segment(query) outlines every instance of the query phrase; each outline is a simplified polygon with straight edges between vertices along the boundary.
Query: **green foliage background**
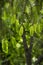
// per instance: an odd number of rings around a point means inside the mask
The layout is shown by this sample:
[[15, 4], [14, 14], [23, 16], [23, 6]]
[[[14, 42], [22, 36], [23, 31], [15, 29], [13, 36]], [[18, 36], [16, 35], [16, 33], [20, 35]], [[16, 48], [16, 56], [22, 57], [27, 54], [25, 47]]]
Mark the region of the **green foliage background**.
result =
[[[4, 56], [3, 57], [1, 58], [0, 59], [0, 65], [1, 65], [4, 60], [9, 60], [10, 62], [10, 64], [8, 65], [26, 65], [26, 61], [24, 49], [23, 42], [23, 37], [22, 39], [23, 31], [23, 26], [25, 29], [26, 32], [27, 30], [26, 35], [26, 41], [29, 49], [30, 45], [30, 37], [33, 36], [34, 40], [33, 41], [32, 56], [32, 64], [34, 65], [34, 64], [38, 57], [39, 56], [42, 54], [43, 54], [43, 0], [41, 4], [40, 5], [41, 0], [38, 0], [38, 4], [36, 4], [36, 0], [14, 0], [13, 3], [13, 4], [12, 6], [10, 2], [6, 2], [4, 3], [4, 7], [2, 9], [1, 20], [2, 18], [2, 25], [0, 22], [0, 39], [2, 46], [2, 50], [3, 52], [0, 51], [0, 55]], [[3, 58], [5, 55], [5, 59], [3, 60], [2, 61]], [[39, 65], [43, 65], [43, 61], [42, 63]], [[10, 55], [8, 58], [7, 56], [10, 54]]]

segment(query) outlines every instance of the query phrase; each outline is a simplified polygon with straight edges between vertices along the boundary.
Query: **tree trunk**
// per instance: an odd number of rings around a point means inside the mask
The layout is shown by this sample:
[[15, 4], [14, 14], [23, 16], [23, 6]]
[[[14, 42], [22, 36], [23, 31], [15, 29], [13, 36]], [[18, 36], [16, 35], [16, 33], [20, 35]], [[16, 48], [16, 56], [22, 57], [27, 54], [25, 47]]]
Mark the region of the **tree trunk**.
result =
[[33, 43], [32, 45], [33, 39], [33, 37], [31, 37], [30, 42], [30, 47], [28, 48], [26, 41], [26, 36], [25, 38], [26, 33], [25, 35], [25, 30], [24, 28], [23, 37], [23, 43], [25, 52], [26, 60], [27, 65], [32, 65], [32, 49]]

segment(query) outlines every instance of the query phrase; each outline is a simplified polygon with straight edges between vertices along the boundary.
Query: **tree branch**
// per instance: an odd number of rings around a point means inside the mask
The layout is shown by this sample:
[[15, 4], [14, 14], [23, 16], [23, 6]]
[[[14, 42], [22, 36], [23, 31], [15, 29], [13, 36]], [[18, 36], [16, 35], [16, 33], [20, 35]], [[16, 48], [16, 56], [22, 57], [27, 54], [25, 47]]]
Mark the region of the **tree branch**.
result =
[[39, 56], [37, 61], [35, 61], [35, 65], [36, 65], [40, 64], [43, 60], [43, 55], [41, 55]]

